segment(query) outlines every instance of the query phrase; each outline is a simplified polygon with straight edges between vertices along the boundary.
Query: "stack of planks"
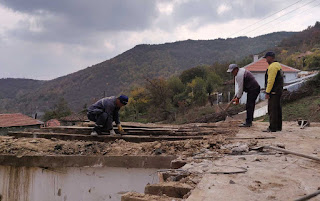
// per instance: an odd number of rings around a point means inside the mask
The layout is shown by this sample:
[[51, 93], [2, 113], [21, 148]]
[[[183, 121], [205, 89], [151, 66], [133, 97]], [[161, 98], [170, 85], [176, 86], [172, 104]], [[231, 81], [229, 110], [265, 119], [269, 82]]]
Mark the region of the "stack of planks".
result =
[[[95, 136], [91, 136], [90, 133], [91, 133], [93, 124], [91, 123], [81, 127], [77, 126], [68, 126], [50, 127], [46, 127], [39, 129], [31, 129], [23, 131], [15, 131], [7, 133], [9, 136], [13, 136], [17, 138], [21, 137], [40, 138], [45, 138], [49, 139], [54, 138], [64, 140], [78, 140], [93, 141], [108, 142], [113, 141], [117, 139], [122, 139], [126, 141], [133, 142], [148, 142], [162, 140], [174, 141], [177, 140], [185, 140], [192, 139], [199, 140], [203, 139], [207, 136], [219, 134], [228, 134], [231, 132], [229, 123], [199, 123], [179, 125], [157, 124], [147, 124], [128, 122], [122, 122], [122, 126], [126, 133], [122, 135], [111, 136], [104, 132], [103, 135]], [[113, 129], [118, 132], [116, 125]]]

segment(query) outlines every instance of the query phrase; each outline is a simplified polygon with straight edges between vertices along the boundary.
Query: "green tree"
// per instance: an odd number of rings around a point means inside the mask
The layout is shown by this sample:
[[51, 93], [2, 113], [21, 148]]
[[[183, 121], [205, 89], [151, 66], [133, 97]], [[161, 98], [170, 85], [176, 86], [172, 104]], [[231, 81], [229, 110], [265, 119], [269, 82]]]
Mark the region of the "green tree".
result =
[[182, 93], [185, 89], [185, 86], [182, 81], [181, 81], [179, 77], [174, 76], [174, 77], [169, 78], [167, 81], [168, 87], [169, 89], [169, 91], [170, 89], [174, 96], [175, 95]]
[[167, 81], [162, 78], [159, 78], [151, 80], [147, 80], [146, 88], [150, 105], [149, 110], [149, 116], [152, 121], [167, 120], [170, 116], [174, 115], [175, 110], [170, 99], [170, 92]]
[[203, 105], [207, 102], [206, 87], [206, 83], [202, 78], [196, 77], [197, 78], [193, 79], [189, 86], [192, 88], [192, 93], [195, 104], [199, 105]]
[[140, 114], [145, 114], [148, 108], [148, 103], [149, 101], [147, 95], [146, 89], [143, 87], [135, 87], [130, 93], [129, 103], [128, 104], [127, 109], [131, 109], [131, 110], [134, 114], [134, 119], [138, 119]]
[[214, 90], [218, 90], [217, 89], [223, 82], [219, 75], [218, 75], [214, 72], [209, 72], [207, 76], [206, 85], [206, 91], [208, 94], [209, 96]]
[[72, 112], [71, 111], [66, 100], [64, 98], [60, 98], [56, 104], [55, 104], [53, 109], [46, 112], [45, 113], [42, 120], [47, 121], [51, 119], [58, 119], [66, 116], [71, 115]]
[[183, 83], [190, 83], [194, 78], [199, 77], [203, 79], [205, 79], [206, 75], [207, 72], [205, 67], [207, 66], [198, 66], [184, 71], [181, 73], [180, 78]]
[[312, 70], [316, 70], [320, 69], [320, 51], [316, 51], [315, 53], [310, 55], [306, 56], [305, 62], [306, 66], [307, 69]]

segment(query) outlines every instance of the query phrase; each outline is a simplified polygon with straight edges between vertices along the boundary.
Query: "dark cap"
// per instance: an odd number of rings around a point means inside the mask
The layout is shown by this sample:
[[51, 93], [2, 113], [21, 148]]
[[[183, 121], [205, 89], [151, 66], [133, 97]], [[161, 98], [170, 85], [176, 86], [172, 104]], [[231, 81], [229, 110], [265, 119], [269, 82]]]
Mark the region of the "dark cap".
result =
[[270, 51], [271, 52], [267, 52], [263, 58], [265, 58], [269, 56], [275, 58], [275, 53]]
[[128, 102], [128, 97], [126, 95], [122, 95], [118, 97], [118, 98], [123, 105], [126, 105]]

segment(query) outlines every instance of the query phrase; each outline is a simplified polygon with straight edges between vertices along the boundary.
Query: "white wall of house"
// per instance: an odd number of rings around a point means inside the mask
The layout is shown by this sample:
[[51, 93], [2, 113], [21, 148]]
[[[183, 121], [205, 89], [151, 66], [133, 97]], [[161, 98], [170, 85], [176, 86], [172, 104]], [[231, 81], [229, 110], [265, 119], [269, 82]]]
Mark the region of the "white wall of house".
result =
[[285, 77], [284, 79], [284, 83], [286, 83], [290, 81], [294, 80], [298, 78], [298, 72], [293, 72], [295, 73], [284, 73]]

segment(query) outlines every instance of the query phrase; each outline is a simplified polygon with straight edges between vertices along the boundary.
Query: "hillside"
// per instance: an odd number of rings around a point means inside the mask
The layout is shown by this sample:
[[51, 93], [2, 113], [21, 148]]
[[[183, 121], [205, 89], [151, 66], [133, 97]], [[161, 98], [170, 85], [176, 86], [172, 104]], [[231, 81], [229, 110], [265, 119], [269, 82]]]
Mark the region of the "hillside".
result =
[[[182, 71], [201, 64], [212, 64], [216, 62], [238, 61], [246, 56], [262, 52], [267, 49], [272, 49], [284, 39], [295, 34], [291, 32], [281, 32], [277, 33], [273, 33], [253, 38], [244, 37], [224, 39], [208, 40], [192, 40], [182, 41], [157, 45], [138, 45], [131, 49], [111, 59], [71, 74], [52, 80], [44, 82], [41, 86], [34, 86], [32, 91], [26, 90], [22, 93], [13, 93], [9, 96], [3, 96], [0, 102], [2, 106], [0, 112], [12, 112], [19, 111], [27, 114], [34, 113], [35, 104], [40, 112], [52, 108], [59, 98], [64, 97], [68, 102], [70, 107], [76, 111], [80, 110], [85, 104], [89, 104], [104, 96], [117, 95], [122, 92], [127, 92], [135, 84], [139, 84], [145, 81], [146, 78], [151, 78], [160, 76], [164, 77], [168, 77], [173, 74], [177, 74]], [[1, 84], [0, 89], [0, 94], [6, 94], [4, 89]], [[11, 100], [8, 105], [8, 98]]]
[[33, 90], [40, 87], [41, 85], [45, 83], [45, 81], [34, 80], [30, 79], [21, 79], [7, 78], [5, 79], [0, 79], [0, 101], [1, 99], [0, 109], [1, 111], [5, 111], [14, 109], [17, 110], [16, 105], [12, 104], [12, 100], [18, 99], [22, 96], [29, 93]]

